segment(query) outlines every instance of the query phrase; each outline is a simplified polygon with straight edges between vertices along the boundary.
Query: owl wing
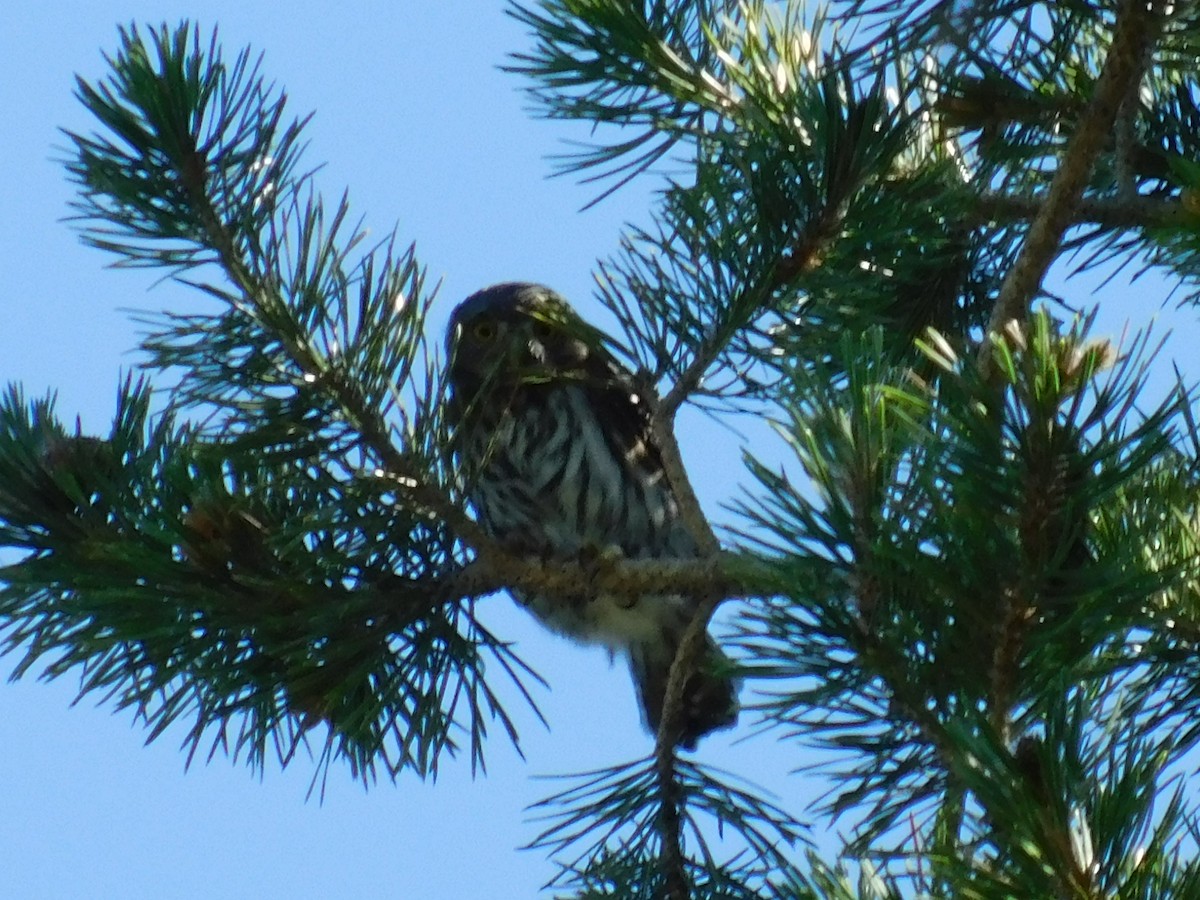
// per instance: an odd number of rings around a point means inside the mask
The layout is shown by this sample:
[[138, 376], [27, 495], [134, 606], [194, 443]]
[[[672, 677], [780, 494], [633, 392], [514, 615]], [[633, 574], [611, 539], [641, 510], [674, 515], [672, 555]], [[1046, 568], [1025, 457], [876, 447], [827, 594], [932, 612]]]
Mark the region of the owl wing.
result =
[[647, 474], [656, 474], [662, 471], [661, 451], [654, 438], [650, 399], [644, 387], [605, 350], [601, 349], [589, 355], [585, 386], [594, 409], [608, 427], [604, 431], [616, 456], [629, 462], [632, 467]]
[[601, 430], [615, 459], [622, 462], [630, 477], [641, 482], [646, 492], [661, 492], [666, 507], [670, 510], [670, 529], [665, 544], [670, 556], [689, 557], [699, 553], [695, 540], [677, 516], [678, 501], [672, 486], [666, 477], [660, 447], [654, 433], [652, 417], [653, 406], [648, 387], [641, 384], [605, 347], [593, 345], [582, 362], [584, 386], [592, 409], [604, 426]]

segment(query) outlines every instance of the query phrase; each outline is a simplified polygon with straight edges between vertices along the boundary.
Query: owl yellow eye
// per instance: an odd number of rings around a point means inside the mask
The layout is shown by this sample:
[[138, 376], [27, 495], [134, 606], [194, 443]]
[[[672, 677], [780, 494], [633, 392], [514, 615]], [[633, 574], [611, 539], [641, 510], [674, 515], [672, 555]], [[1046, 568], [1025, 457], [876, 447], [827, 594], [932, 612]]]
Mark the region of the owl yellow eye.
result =
[[495, 323], [487, 321], [481, 321], [474, 324], [471, 329], [472, 334], [474, 338], [480, 341], [490, 341], [496, 336], [497, 330]]

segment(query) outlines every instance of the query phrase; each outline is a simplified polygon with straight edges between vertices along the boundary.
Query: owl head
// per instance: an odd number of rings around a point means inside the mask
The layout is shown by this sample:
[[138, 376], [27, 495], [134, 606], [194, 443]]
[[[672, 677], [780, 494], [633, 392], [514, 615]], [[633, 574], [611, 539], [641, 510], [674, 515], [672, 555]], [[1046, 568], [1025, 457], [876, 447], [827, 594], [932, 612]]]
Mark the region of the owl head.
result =
[[447, 342], [451, 383], [456, 392], [473, 393], [486, 388], [505, 388], [583, 377], [591, 362], [607, 362], [608, 355], [601, 347], [603, 335], [583, 321], [560, 295], [542, 285], [514, 282], [495, 285], [471, 295], [454, 310], [448, 328]]

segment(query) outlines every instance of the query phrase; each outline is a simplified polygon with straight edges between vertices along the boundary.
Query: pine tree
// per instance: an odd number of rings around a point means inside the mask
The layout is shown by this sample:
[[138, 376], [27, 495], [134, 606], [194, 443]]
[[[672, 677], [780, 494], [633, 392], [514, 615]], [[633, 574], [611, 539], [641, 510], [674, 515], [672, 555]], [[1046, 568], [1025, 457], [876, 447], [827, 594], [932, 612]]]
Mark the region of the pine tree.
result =
[[[549, 565], [509, 553], [475, 525], [456, 480], [443, 404], [444, 357], [424, 321], [431, 299], [415, 249], [394, 237], [370, 247], [346, 204], [318, 197], [303, 149], [304, 119], [293, 119], [249, 50], [233, 55], [192, 26], [123, 30], [106, 79], [77, 85], [96, 131], [69, 136], [80, 233], [123, 265], [153, 267], [211, 297], [214, 313], [154, 316], [141, 345], [147, 377], [124, 381], [111, 432], [89, 436], [13, 384], [0, 402], [0, 543], [20, 554], [0, 575], [0, 628], [21, 672], [82, 670], [83, 690], [139, 712], [153, 735], [184, 721], [192, 753], [224, 749], [257, 767], [315, 743], [360, 779], [430, 774], [458, 752], [481, 767], [489, 738], [518, 742], [511, 705], [532, 702], [530, 665], [474, 616], [474, 600], [505, 587], [564, 594], [586, 576], [608, 593], [690, 592], [703, 602], [673, 670], [662, 730], [650, 757], [579, 775], [541, 805], [545, 826], [534, 842], [559, 864], [560, 897], [1200, 897], [1196, 805], [1187, 757], [1200, 736], [1197, 465], [1200, 447], [1187, 377], [1160, 403], [1145, 399], [1146, 378], [1172, 364], [1147, 336], [1118, 345], [1090, 334], [1091, 320], [1042, 287], [1049, 268], [1072, 252], [1082, 268], [1135, 266], [1170, 274], [1188, 310], [1197, 304], [1200, 12], [1190, 3], [969, 4], [697, 2], [545, 0], [510, 7], [533, 41], [510, 61], [543, 115], [597, 124], [600, 142], [563, 162], [608, 192], [637, 177], [665, 179], [653, 229], [627, 233], [618, 256], [597, 263], [598, 295], [620, 323], [628, 364], [659, 391], [653, 414], [672, 481], [689, 497], [672, 426], [684, 403], [730, 418], [749, 411], [773, 420], [791, 458], [783, 465], [747, 456], [756, 487], [739, 498], [716, 540], [694, 503], [687, 514], [712, 551], [700, 562]], [[822, 748], [831, 791], [817, 809], [794, 809], [676, 751], [670, 738], [682, 683], [717, 607], [730, 615], [751, 739]], [[806, 848], [803, 823], [850, 822], [852, 838], [835, 859]], [[718, 831], [743, 851], [723, 856], [710, 839]]]

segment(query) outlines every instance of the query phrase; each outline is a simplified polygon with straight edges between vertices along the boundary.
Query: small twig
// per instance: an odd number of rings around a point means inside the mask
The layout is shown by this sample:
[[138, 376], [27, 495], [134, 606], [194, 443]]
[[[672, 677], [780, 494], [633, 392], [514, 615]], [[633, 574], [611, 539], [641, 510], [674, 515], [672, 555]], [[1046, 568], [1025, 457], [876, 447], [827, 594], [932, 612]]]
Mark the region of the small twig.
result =
[[[675, 577], [669, 584], [670, 592], [700, 599], [670, 668], [655, 751], [660, 806], [658, 826], [663, 849], [659, 860], [665, 882], [665, 896], [671, 900], [688, 900], [689, 892], [682, 841], [683, 808], [686, 801], [677, 781], [675, 747], [680, 733], [685, 688], [689, 675], [696, 670], [704, 651], [708, 622], [719, 603], [732, 596], [750, 596], [760, 593], [734, 578], [720, 564], [722, 557], [717, 539], [700, 506], [684, 468], [674, 432], [675, 415], [728, 343], [729, 328], [716, 328], [697, 348], [696, 354], [667, 394], [659, 401], [650, 393], [652, 430], [662, 458], [664, 472], [679, 504], [680, 517], [694, 538], [703, 559], [687, 564], [686, 575], [702, 575], [714, 563], [713, 579], [706, 584]], [[842, 219], [839, 213], [826, 211], [814, 218], [772, 270], [767, 280], [752, 290], [764, 298], [797, 277], [820, 266], [826, 244], [836, 233]], [[746, 306], [746, 294], [734, 306]]]
[[680, 519], [696, 543], [699, 554], [703, 557], [710, 557], [719, 552], [720, 546], [714, 532], [703, 511], [686, 471], [674, 431], [674, 412], [663, 413], [661, 404], [651, 389], [642, 393], [651, 406], [651, 424], [653, 441], [659, 452], [665, 478], [675, 497]]
[[[813, 217], [776, 263], [763, 283], [750, 286], [731, 306], [742, 307], [750, 295], [766, 297], [796, 278], [818, 268], [823, 261], [825, 249], [838, 232], [844, 217], [840, 210], [825, 209]], [[672, 387], [658, 402], [654, 420], [670, 424], [679, 408], [696, 389], [705, 374], [728, 343], [728, 328], [718, 328], [700, 343], [693, 358]]]
[[675, 415], [686, 400], [698, 387], [704, 375], [728, 342], [710, 334], [697, 348], [694, 357], [665, 395], [657, 400], [653, 413], [653, 422], [656, 438], [664, 428], [672, 433]]
[[[1148, 50], [1162, 20], [1157, 8], [1147, 9], [1147, 0], [1122, 0], [1118, 8], [1111, 46], [1096, 84], [1091, 102], [1079, 121], [1076, 132], [1065, 151], [1041, 209], [1031, 224], [1021, 253], [1003, 283], [988, 326], [988, 333], [997, 333], [1010, 319], [1023, 320], [1046, 272], [1059, 251], [1064, 233], [1073, 222], [1076, 207], [1086, 186], [1097, 157], [1108, 140], [1118, 111], [1132, 84], [1140, 84], [1149, 56]], [[994, 367], [992, 343], [985, 340], [980, 350], [980, 368], [989, 375]]]
[[[1195, 222], [1195, 215], [1187, 210], [1179, 200], [1159, 197], [1136, 196], [1119, 199], [1084, 198], [1077, 203], [1074, 210], [1074, 222], [1078, 224], [1090, 224], [1110, 229], [1134, 229], [1178, 226]], [[972, 217], [974, 224], [1028, 220], [1036, 218], [1044, 206], [1045, 196], [1019, 195], [986, 192], [977, 198]]]
[[[675, 494], [681, 519], [695, 540], [701, 554], [707, 556], [719, 551], [719, 544], [704, 514], [685, 471], [674, 431], [675, 417], [680, 407], [697, 388], [705, 374], [728, 344], [731, 329], [719, 326], [700, 343], [693, 358], [667, 393], [659, 400], [652, 391], [645, 392], [651, 404], [651, 427], [661, 455], [665, 474]], [[822, 262], [825, 249], [840, 228], [843, 216], [840, 211], [826, 209], [812, 219], [772, 269], [765, 282], [748, 289], [732, 306], [738, 308], [749, 305], [745, 302], [751, 293], [766, 297], [792, 280], [817, 268]]]
[[659, 830], [662, 846], [660, 861], [666, 885], [665, 896], [671, 900], [687, 900], [689, 895], [682, 840], [682, 825], [686, 800], [677, 782], [675, 749], [681, 729], [685, 687], [690, 674], [697, 669], [705, 647], [707, 623], [719, 603], [725, 598], [722, 593], [711, 591], [706, 595], [694, 594], [702, 597], [684, 634], [671, 666], [664, 697], [662, 717], [656, 737], [655, 756], [660, 801]]
[[656, 748], [656, 772], [658, 780], [660, 804], [658, 818], [658, 828], [662, 846], [659, 863], [664, 879], [664, 900], [686, 900], [690, 897], [682, 841], [683, 806], [686, 800], [676, 778], [674, 746], [664, 747]]
[[681, 732], [685, 687], [689, 676], [698, 669], [700, 660], [704, 654], [708, 622], [718, 605], [730, 595], [712, 586], [701, 599], [683, 636], [670, 669], [664, 696], [663, 711], [656, 740], [656, 752], [660, 757], [667, 752], [672, 752]]

